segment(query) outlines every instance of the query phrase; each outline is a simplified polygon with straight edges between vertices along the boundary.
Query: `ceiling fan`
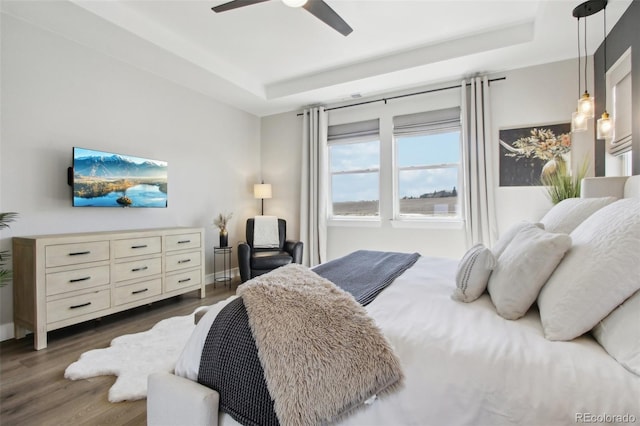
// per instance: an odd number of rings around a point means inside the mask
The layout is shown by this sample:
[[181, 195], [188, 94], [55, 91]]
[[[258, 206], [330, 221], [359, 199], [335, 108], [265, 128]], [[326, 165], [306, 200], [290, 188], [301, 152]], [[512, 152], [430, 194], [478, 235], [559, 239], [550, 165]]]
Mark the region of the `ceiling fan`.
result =
[[[349, 35], [353, 30], [324, 0], [282, 0], [287, 6], [296, 7], [302, 7], [319, 19], [345, 36]], [[234, 0], [212, 8], [213, 11], [217, 13], [255, 4], [270, 0]]]

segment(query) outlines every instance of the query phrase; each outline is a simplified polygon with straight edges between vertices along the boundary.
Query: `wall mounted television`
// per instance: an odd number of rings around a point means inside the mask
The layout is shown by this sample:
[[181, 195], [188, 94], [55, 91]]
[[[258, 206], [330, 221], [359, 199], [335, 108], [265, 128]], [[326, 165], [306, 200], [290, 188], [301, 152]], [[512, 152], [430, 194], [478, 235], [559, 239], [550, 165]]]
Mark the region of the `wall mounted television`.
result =
[[168, 167], [167, 162], [114, 153], [74, 147], [73, 152], [73, 167], [69, 169], [68, 181], [73, 188], [73, 207], [151, 207], [162, 208], [167, 207], [167, 189]]

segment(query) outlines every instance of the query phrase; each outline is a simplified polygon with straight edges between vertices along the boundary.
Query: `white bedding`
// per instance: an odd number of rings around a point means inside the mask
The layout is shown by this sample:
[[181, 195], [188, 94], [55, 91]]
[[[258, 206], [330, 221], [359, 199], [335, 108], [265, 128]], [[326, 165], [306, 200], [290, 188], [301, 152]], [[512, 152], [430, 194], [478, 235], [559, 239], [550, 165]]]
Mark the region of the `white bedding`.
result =
[[[454, 290], [457, 260], [423, 257], [384, 291], [366, 308], [394, 347], [401, 361], [407, 379], [404, 388], [375, 402], [342, 421], [341, 425], [548, 425], [581, 423], [580, 416], [584, 420], [605, 416], [606, 424], [624, 423], [624, 419], [612, 417], [617, 415], [640, 421], [640, 377], [629, 372], [605, 352], [592, 337], [584, 336], [569, 342], [552, 342], [544, 338], [537, 310], [533, 309], [524, 317], [516, 321], [505, 320], [497, 314], [487, 293], [472, 303], [455, 302], [450, 297]], [[201, 349], [211, 323], [228, 298], [216, 306], [201, 320], [176, 367], [176, 374], [194, 379], [197, 375]], [[220, 415], [221, 424], [228, 426], [236, 423], [229, 415]]]

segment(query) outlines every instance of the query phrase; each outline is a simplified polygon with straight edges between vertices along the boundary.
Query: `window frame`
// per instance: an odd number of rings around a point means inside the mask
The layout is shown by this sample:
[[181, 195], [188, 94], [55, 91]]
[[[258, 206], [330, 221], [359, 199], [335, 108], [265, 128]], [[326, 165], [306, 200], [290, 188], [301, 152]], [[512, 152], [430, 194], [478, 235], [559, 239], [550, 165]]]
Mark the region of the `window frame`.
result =
[[[415, 166], [398, 166], [399, 153], [398, 151], [399, 147], [398, 138], [404, 138], [417, 137], [450, 133], [454, 132], [450, 129], [439, 131], [429, 131], [419, 132], [409, 135], [398, 135], [394, 132], [392, 135], [393, 151], [392, 169], [393, 179], [393, 214], [392, 225], [395, 227], [404, 227], [403, 224], [410, 223], [441, 224], [449, 223], [456, 224], [461, 224], [464, 220], [465, 213], [460, 190], [463, 186], [463, 156], [463, 142], [462, 127], [460, 123], [456, 128], [458, 135], [459, 158], [457, 163], [438, 163], [426, 164]], [[401, 213], [400, 208], [400, 172], [410, 170], [425, 170], [446, 169], [453, 168], [457, 169], [457, 183], [456, 188], [458, 193], [457, 197], [456, 208], [457, 214], [454, 216], [443, 216], [423, 214]]]
[[[328, 165], [327, 169], [327, 213], [328, 219], [333, 225], [337, 222], [343, 223], [346, 222], [380, 222], [381, 218], [381, 168], [380, 164], [382, 159], [381, 144], [380, 136], [379, 132], [375, 135], [341, 138], [327, 142]], [[378, 203], [377, 215], [344, 215], [334, 214], [333, 189], [333, 175], [361, 174], [364, 173], [378, 173], [377, 183]], [[367, 143], [370, 142], [378, 142], [378, 164], [377, 168], [356, 169], [336, 172], [332, 171], [332, 154], [331, 147], [342, 145], [352, 145], [360, 143]]]

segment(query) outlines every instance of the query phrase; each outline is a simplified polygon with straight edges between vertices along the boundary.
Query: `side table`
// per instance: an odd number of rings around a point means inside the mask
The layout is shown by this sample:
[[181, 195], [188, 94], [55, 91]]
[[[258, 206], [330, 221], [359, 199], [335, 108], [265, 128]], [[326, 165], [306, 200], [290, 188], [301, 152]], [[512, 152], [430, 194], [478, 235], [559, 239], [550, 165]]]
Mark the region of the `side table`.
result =
[[[228, 246], [226, 247], [222, 247], [214, 246], [213, 270], [214, 272], [214, 289], [217, 282], [222, 282], [226, 284], [231, 282], [231, 261], [232, 247]], [[216, 261], [218, 257], [222, 257], [222, 275], [218, 277], [216, 272], [217, 270], [217, 263]]]

